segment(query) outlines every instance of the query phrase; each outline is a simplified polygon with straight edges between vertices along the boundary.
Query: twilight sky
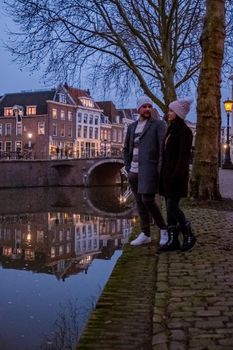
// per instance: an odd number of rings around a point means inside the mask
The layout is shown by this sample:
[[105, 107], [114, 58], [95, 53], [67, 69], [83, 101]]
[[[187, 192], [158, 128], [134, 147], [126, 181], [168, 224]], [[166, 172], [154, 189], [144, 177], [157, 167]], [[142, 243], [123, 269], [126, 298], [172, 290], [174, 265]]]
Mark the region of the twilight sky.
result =
[[[23, 90], [33, 90], [38, 89], [51, 88], [55, 85], [48, 86], [43, 84], [42, 72], [38, 71], [31, 73], [25, 69], [21, 71], [17, 63], [13, 62], [13, 58], [7, 50], [3, 46], [3, 41], [7, 41], [6, 27], [12, 28], [12, 21], [2, 13], [1, 6], [0, 9], [0, 63], [1, 61], [0, 70], [0, 96], [4, 94], [4, 93], [19, 92]], [[119, 108], [123, 107], [127, 108], [131, 107], [135, 107], [136, 103], [136, 96], [132, 96], [126, 104], [121, 105], [115, 96], [114, 91], [108, 96], [104, 99], [110, 100], [111, 99]], [[227, 98], [231, 98], [231, 83], [228, 81], [222, 89], [222, 101]], [[193, 104], [192, 108], [187, 118], [192, 121], [196, 121], [196, 117], [195, 104]], [[96, 91], [91, 91], [92, 97], [96, 100], [103, 100], [104, 97], [94, 92]], [[227, 123], [226, 122], [226, 118], [224, 110], [222, 114], [223, 124]], [[78, 88], [84, 89], [88, 88], [89, 87], [84, 84]], [[196, 96], [196, 92], [194, 92], [193, 97], [195, 100]]]

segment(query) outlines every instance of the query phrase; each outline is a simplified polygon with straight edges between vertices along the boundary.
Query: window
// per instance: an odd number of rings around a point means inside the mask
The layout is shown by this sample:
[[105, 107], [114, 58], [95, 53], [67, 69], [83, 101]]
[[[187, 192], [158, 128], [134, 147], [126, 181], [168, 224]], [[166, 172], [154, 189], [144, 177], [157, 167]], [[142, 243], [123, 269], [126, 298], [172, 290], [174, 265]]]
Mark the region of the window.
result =
[[113, 129], [112, 134], [112, 141], [115, 142], [117, 141], [117, 134], [116, 129]]
[[53, 119], [57, 119], [57, 109], [53, 108], [52, 111], [52, 117]]
[[71, 137], [72, 137], [72, 127], [70, 126], [68, 126], [68, 135], [66, 136]]
[[81, 123], [82, 121], [82, 113], [78, 113], [78, 123]]
[[4, 125], [0, 124], [0, 136], [2, 136], [3, 132], [3, 126]]
[[118, 132], [118, 142], [121, 143], [122, 141], [122, 132], [120, 129]]
[[57, 124], [54, 123], [52, 126], [52, 134], [53, 136], [57, 136]]
[[22, 141], [17, 141], [15, 144], [15, 148], [16, 152], [21, 152], [22, 150]]
[[95, 116], [95, 125], [98, 125], [99, 117], [97, 116]]
[[99, 132], [98, 134], [98, 128], [95, 128], [95, 139], [98, 139], [98, 136]]
[[65, 120], [65, 111], [63, 110], [61, 110], [61, 120]]
[[84, 98], [80, 98], [81, 103], [84, 105], [84, 106], [93, 108], [94, 107], [94, 103], [92, 99]]
[[93, 115], [89, 115], [89, 123], [92, 124], [93, 124]]
[[80, 124], [78, 127], [78, 137], [81, 138], [81, 134], [82, 128]]
[[22, 123], [17, 123], [16, 126], [16, 135], [22, 135]]
[[5, 136], [11, 136], [12, 132], [12, 124], [11, 123], [7, 123], [6, 125], [5, 132]]
[[83, 138], [87, 138], [87, 126], [84, 126], [83, 131]]
[[26, 114], [29, 115], [36, 115], [36, 106], [27, 106], [26, 109]]
[[84, 114], [83, 123], [87, 124], [88, 119], [88, 115], [86, 114]]
[[89, 127], [89, 138], [92, 139], [93, 137], [93, 127]]
[[7, 141], [5, 144], [5, 151], [7, 152], [11, 152], [12, 150], [12, 142], [11, 141]]
[[3, 145], [1, 140], [0, 143], [0, 152], [3, 151], [3, 146], [2, 148]]
[[61, 137], [65, 137], [65, 124], [61, 124], [60, 135]]
[[45, 135], [45, 122], [38, 122], [38, 135]]
[[73, 119], [73, 112], [72, 111], [68, 111], [68, 121], [72, 121]]
[[13, 116], [13, 108], [11, 107], [4, 107], [4, 116]]
[[66, 100], [66, 95], [64, 93], [60, 93], [59, 96], [59, 102], [62, 103], [66, 103], [67, 99]]

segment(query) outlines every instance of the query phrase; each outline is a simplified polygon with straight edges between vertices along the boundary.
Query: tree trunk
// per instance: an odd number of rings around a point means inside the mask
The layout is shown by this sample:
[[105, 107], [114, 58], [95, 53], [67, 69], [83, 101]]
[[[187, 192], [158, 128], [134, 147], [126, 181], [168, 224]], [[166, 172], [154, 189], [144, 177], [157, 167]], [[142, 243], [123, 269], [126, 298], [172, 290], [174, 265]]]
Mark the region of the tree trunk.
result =
[[220, 89], [221, 81], [221, 71], [224, 52], [225, 28], [225, 0], [206, 0], [206, 16], [203, 31], [201, 38], [202, 58], [198, 87], [197, 114], [197, 133], [195, 143], [195, 154], [191, 179], [190, 193], [192, 198], [205, 199], [216, 199], [220, 198], [218, 177], [218, 171], [219, 167], [218, 162], [220, 124], [220, 109], [221, 93]]

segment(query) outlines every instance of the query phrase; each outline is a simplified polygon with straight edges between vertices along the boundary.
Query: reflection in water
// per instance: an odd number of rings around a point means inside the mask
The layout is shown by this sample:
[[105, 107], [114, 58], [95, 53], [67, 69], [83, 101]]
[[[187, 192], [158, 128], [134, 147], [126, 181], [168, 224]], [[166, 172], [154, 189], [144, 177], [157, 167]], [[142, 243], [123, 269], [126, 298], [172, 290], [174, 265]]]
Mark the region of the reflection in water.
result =
[[[31, 211], [17, 213], [12, 203], [11, 214], [4, 213], [0, 215], [0, 277], [5, 283], [0, 292], [0, 349], [9, 350], [38, 349], [41, 343], [41, 349], [72, 349], [75, 344], [100, 293], [110, 274], [119, 255], [119, 251], [123, 244], [127, 242], [132, 226], [132, 204], [122, 205], [119, 201], [119, 188], [99, 190], [82, 190], [80, 199], [80, 189], [72, 189], [73, 195], [69, 190], [59, 188], [57, 198], [54, 190], [51, 201], [48, 193], [43, 192], [43, 198], [47, 199], [43, 206], [49, 210], [32, 213], [33, 205], [30, 207]], [[22, 196], [24, 202], [31, 201], [27, 196]], [[37, 273], [38, 278], [33, 276], [30, 272]], [[16, 206], [21, 205], [16, 197]], [[26, 321], [26, 329], [22, 326]], [[45, 333], [47, 341], [43, 341]], [[74, 198], [78, 199], [75, 205]], [[61, 304], [63, 309], [61, 313]]]

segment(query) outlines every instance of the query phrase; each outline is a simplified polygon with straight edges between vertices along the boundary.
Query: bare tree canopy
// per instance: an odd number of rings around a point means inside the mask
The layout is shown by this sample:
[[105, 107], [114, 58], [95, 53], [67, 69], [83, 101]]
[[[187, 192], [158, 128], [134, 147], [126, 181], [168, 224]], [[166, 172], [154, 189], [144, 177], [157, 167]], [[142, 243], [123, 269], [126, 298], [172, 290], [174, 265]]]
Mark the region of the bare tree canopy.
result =
[[202, 27], [203, 15], [205, 11], [203, 0], [59, 0], [55, 1], [47, 0], [6, 0], [5, 4], [8, 12], [18, 26], [19, 32], [13, 35], [8, 47], [21, 65], [31, 65], [33, 70], [45, 62], [47, 67], [45, 75], [60, 81], [72, 79], [80, 73], [80, 69], [86, 69], [92, 66], [92, 78], [102, 83], [102, 87], [117, 89], [127, 96], [133, 85], [141, 88], [164, 112], [169, 102], [176, 98], [177, 91], [193, 78], [199, 69], [201, 54], [199, 43], [199, 38]]

